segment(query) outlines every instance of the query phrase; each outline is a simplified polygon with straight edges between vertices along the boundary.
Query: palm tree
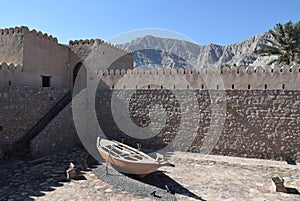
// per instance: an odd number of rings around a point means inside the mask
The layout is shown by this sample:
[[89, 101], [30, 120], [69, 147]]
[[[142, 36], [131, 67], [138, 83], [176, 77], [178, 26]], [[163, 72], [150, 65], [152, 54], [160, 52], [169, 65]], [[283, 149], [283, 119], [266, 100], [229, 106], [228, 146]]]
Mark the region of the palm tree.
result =
[[275, 55], [278, 57], [271, 61], [268, 65], [275, 63], [280, 64], [289, 65], [297, 63], [300, 63], [300, 21], [296, 23], [290, 21], [285, 24], [277, 24], [273, 29], [269, 30], [270, 35], [271, 33], [271, 38], [266, 40], [267, 43], [263, 44], [260, 44], [257, 53], [262, 56], [268, 56]]

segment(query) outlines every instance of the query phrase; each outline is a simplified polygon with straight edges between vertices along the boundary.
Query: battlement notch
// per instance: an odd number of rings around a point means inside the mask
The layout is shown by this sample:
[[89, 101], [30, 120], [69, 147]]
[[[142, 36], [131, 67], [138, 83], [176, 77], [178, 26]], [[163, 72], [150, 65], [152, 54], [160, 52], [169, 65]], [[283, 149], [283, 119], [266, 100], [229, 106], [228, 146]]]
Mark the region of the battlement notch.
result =
[[23, 68], [21, 64], [17, 64], [2, 62], [0, 62], [0, 70], [8, 71], [13, 72], [19, 71], [23, 71]]
[[22, 27], [14, 27], [2, 29], [0, 29], [0, 34], [3, 35], [9, 35], [16, 34], [24, 33], [29, 30], [28, 29], [28, 28], [24, 26], [20, 26]]
[[52, 36], [53, 35], [49, 35], [46, 33], [44, 33], [40, 31], [38, 31], [34, 29], [30, 30], [29, 31], [29, 32], [32, 36], [40, 38], [46, 40], [53, 41], [53, 42], [58, 44], [58, 42], [57, 38]]
[[103, 40], [99, 39], [84, 39], [86, 40], [81, 39], [79, 40], [70, 40], [69, 42], [69, 46], [82, 45], [91, 45], [96, 44], [98, 45], [104, 42]]

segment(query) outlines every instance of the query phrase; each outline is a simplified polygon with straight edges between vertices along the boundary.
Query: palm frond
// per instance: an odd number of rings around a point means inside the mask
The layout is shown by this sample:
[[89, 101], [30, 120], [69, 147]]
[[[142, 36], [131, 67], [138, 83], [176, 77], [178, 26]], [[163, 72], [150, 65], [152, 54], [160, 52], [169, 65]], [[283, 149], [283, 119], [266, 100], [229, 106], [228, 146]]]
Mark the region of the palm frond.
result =
[[279, 64], [290, 64], [295, 62], [299, 63], [300, 59], [300, 22], [294, 23], [291, 21], [284, 24], [277, 23], [273, 29], [269, 30], [271, 37], [270, 39], [265, 39], [265, 44], [260, 44], [258, 47], [260, 48], [255, 52], [262, 56], [267, 56], [276, 55], [279, 57], [268, 64], [278, 63]]

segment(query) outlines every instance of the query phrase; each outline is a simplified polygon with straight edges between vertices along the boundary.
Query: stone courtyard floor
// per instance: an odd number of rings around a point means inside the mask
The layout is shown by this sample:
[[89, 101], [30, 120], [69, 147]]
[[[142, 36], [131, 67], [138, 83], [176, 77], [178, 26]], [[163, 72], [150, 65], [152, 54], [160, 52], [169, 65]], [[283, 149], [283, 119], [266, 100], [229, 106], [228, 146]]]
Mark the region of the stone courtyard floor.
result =
[[[139, 200], [240, 200], [296, 201], [300, 201], [300, 194], [296, 194], [300, 189], [300, 165], [289, 165], [285, 162], [208, 155], [204, 156], [199, 154], [174, 152], [169, 159], [174, 162], [177, 167], [164, 167], [160, 169], [161, 171], [154, 173], [140, 180], [119, 173], [109, 166], [107, 175], [105, 169], [105, 164], [98, 164], [91, 158], [87, 152], [80, 148], [76, 148], [66, 152], [61, 153], [41, 159], [33, 161], [12, 161], [0, 164], [0, 200], [46, 200], [60, 201], [75, 200], [118, 200], [122, 201]], [[276, 192], [272, 184], [272, 177], [279, 176], [285, 180], [285, 185], [291, 193], [284, 193]], [[74, 179], [69, 180], [65, 178], [65, 170], [71, 161], [74, 165], [78, 176]]]

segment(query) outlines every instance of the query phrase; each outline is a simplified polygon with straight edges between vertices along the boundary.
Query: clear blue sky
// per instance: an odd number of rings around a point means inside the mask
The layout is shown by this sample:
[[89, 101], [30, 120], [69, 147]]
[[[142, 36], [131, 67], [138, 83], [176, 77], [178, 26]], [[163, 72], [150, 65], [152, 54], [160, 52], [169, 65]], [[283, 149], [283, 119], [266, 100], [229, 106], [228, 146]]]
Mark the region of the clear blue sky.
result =
[[186, 36], [201, 45], [212, 43], [223, 45], [227, 45], [247, 39], [252, 36], [269, 30], [277, 23], [284, 23], [290, 20], [295, 22], [300, 20], [300, 0], [201, 0], [153, 0], [149, 1], [143, 0], [111, 0], [107, 1], [95, 0], [89, 0], [81, 1], [77, 0], [69, 1], [64, 0], [56, 1], [29, 0], [25, 1], [20, 1], [9, 0], [0, 2], [1, 12], [0, 28], [5, 28], [23, 25], [27, 26], [31, 29], [36, 29], [50, 34], [57, 37], [60, 43], [67, 43], [71, 39], [76, 39], [99, 38], [107, 40], [117, 35], [133, 30], [147, 28], [161, 28], [177, 32]]

